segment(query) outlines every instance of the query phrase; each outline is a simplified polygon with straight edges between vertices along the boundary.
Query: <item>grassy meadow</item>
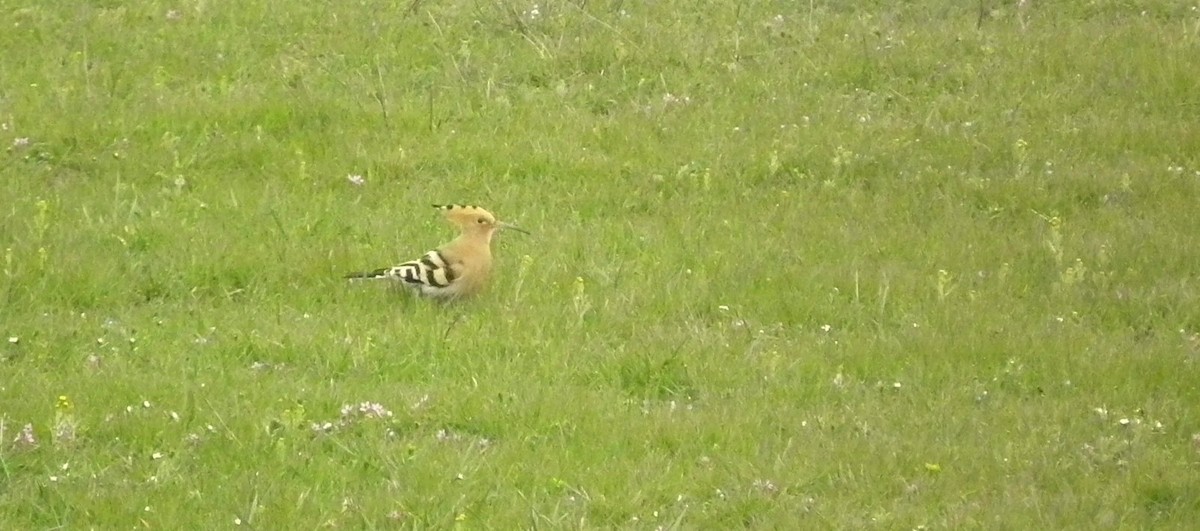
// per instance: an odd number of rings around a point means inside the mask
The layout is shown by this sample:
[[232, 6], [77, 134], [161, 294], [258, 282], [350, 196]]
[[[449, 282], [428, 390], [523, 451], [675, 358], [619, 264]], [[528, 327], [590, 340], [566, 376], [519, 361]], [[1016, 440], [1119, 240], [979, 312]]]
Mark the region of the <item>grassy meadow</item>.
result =
[[[174, 2], [4, 0], [0, 10], [0, 529], [519, 529], [1189, 529], [1200, 516], [1200, 6], [1168, 0], [808, 2], [417, 0]], [[450, 306], [412, 299], [378, 285], [347, 284], [340, 275], [412, 258], [454, 236], [430, 203], [477, 203], [533, 233], [498, 237], [496, 282], [483, 297]]]

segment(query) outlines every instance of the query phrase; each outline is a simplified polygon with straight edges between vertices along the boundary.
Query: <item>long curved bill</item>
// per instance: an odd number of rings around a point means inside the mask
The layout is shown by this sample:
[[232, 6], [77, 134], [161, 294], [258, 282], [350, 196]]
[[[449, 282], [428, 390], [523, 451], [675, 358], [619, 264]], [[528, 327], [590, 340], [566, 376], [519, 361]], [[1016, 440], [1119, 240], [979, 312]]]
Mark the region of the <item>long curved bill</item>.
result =
[[497, 222], [497, 227], [501, 229], [512, 230], [523, 233], [527, 235], [531, 235], [530, 232], [514, 225], [504, 222]]

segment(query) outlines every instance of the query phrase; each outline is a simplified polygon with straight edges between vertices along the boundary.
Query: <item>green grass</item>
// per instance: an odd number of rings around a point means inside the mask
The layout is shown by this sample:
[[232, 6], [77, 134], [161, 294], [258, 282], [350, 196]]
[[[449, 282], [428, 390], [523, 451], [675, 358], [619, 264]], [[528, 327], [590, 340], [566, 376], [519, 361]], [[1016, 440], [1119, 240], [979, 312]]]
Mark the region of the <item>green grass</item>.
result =
[[[1164, 0], [1039, 2], [1022, 12], [1011, 2], [958, 2], [545, 2], [467, 1], [386, 2], [27, 2], [0, 5], [0, 175], [4, 190], [0, 208], [0, 421], [0, 528], [342, 528], [1188, 529], [1200, 519], [1200, 276], [1200, 10]], [[497, 282], [483, 298], [456, 305], [431, 304], [339, 279], [342, 273], [413, 257], [452, 236], [429, 203], [478, 203], [535, 233], [500, 237]], [[383, 405], [388, 419], [339, 412], [364, 401]], [[16, 440], [27, 423], [38, 442]]]

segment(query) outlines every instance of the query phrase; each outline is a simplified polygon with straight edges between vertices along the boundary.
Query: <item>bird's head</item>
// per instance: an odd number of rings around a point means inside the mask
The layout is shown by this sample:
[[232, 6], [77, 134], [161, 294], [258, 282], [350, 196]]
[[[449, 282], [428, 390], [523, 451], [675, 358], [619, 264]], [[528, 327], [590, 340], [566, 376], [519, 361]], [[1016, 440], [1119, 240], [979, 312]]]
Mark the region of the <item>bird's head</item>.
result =
[[510, 229], [527, 234], [528, 232], [513, 225], [497, 220], [493, 214], [481, 207], [470, 205], [451, 205], [432, 205], [436, 208], [442, 210], [445, 217], [465, 234], [476, 234], [489, 237], [498, 229]]

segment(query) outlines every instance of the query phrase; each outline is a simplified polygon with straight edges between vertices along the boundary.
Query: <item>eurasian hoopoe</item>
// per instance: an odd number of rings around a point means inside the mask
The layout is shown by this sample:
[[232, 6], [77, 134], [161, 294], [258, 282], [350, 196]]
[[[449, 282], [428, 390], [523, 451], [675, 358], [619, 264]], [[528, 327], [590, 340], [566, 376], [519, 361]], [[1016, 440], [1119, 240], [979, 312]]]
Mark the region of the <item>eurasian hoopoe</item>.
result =
[[461, 233], [455, 240], [425, 254], [421, 258], [390, 267], [368, 272], [346, 274], [347, 279], [386, 279], [399, 282], [424, 296], [443, 299], [455, 298], [474, 295], [486, 287], [492, 269], [491, 240], [498, 229], [511, 229], [528, 234], [525, 230], [497, 220], [490, 212], [477, 206], [465, 205], [432, 205], [442, 210], [445, 217], [460, 229]]

